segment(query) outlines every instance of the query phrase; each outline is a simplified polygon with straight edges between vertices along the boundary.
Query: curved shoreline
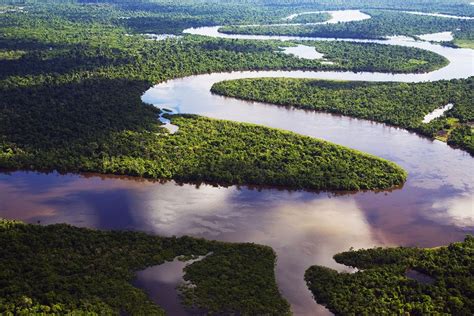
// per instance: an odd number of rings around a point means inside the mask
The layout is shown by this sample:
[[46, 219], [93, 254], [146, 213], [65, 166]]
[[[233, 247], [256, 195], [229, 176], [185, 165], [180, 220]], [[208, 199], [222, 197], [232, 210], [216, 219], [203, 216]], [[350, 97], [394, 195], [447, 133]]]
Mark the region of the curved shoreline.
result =
[[[473, 166], [471, 158], [462, 158], [463, 162], [456, 165], [455, 170], [450, 170], [443, 166], [443, 172], [437, 168], [440, 164], [461, 159], [464, 154], [459, 155], [459, 150], [453, 149], [444, 144], [443, 154], [420, 158], [411, 157], [414, 152], [423, 151], [422, 146], [403, 146], [404, 151], [389, 147], [398, 133], [404, 140], [412, 139], [416, 143], [420, 136], [378, 123], [344, 117], [338, 119], [326, 113], [309, 113], [303, 110], [279, 109], [275, 106], [211, 95], [210, 88], [214, 83], [224, 80], [265, 77], [325, 79], [357, 81], [379, 81], [418, 82], [465, 78], [472, 76], [474, 71], [464, 65], [474, 59], [474, 50], [451, 48], [406, 37], [392, 37], [385, 40], [342, 39], [343, 41], [405, 46], [425, 49], [439, 54], [450, 60], [447, 66], [432, 72], [423, 74], [363, 73], [328, 71], [256, 71], [221, 73], [216, 73], [186, 77], [172, 80], [157, 85], [145, 92], [141, 99], [145, 102], [157, 105], [172, 103], [178, 113], [190, 113], [217, 118], [257, 124], [285, 129], [309, 136], [322, 138], [329, 141], [376, 155], [394, 161], [409, 171], [410, 177], [401, 195], [408, 194], [428, 179], [447, 177], [452, 172], [461, 176]], [[219, 26], [187, 29], [183, 33], [223, 38], [262, 40], [320, 40], [329, 41], [338, 39], [318, 38], [303, 38], [295, 36], [275, 36], [231, 35], [218, 32]], [[372, 135], [383, 135], [374, 144], [373, 139], [366, 145], [357, 140], [363, 139], [368, 131]], [[344, 122], [346, 130], [330, 132], [328, 121], [333, 121], [336, 126]], [[280, 259], [277, 263], [277, 279], [281, 285], [283, 271], [279, 268], [282, 264]], [[283, 288], [283, 294], [294, 306], [296, 298]], [[465, 183], [463, 193], [473, 195], [474, 187]], [[308, 127], [315, 120], [320, 124], [327, 123], [321, 129]], [[310, 298], [315, 309], [323, 312], [309, 296], [303, 300], [308, 304]], [[427, 141], [427, 148], [433, 148], [437, 141]], [[193, 97], [179, 95], [179, 91], [185, 95], [186, 91], [192, 91]], [[285, 122], [299, 122], [295, 126]], [[430, 165], [431, 171], [423, 170]], [[360, 129], [365, 131], [359, 136]], [[298, 314], [307, 314], [300, 310]], [[455, 187], [460, 187], [452, 182]]]
[[[457, 238], [459, 224], [450, 223], [460, 217], [457, 212], [449, 218], [449, 212], [458, 210], [457, 201], [473, 194], [473, 185], [465, 172], [473, 167], [473, 160], [462, 152], [450, 148], [442, 143], [421, 138], [403, 130], [368, 121], [322, 113], [315, 114], [300, 110], [276, 109], [271, 105], [243, 102], [210, 95], [209, 88], [210, 81], [223, 79], [229, 76], [262, 76], [262, 72], [233, 72], [180, 78], [161, 83], [156, 90], [148, 90], [148, 97], [167, 107], [171, 105], [178, 111], [196, 110], [202, 115], [245, 121], [276, 127], [319, 138], [374, 154], [399, 163], [410, 171], [410, 178], [403, 189], [384, 193], [362, 192], [348, 196], [332, 196], [328, 198], [326, 193], [285, 192], [264, 189], [259, 191], [236, 187], [220, 188], [204, 185], [199, 189], [189, 184], [184, 185], [132, 182], [127, 180], [90, 178], [81, 180], [80, 176], [34, 175], [30, 177], [17, 173], [0, 182], [0, 200], [4, 193], [6, 203], [15, 198], [18, 189], [21, 202], [26, 204], [25, 209], [35, 210], [35, 215], [22, 214], [20, 210], [15, 210], [15, 217], [28, 216], [29, 220], [59, 221], [107, 228], [133, 228], [169, 236], [182, 234], [229, 241], [249, 241], [270, 245], [278, 253], [277, 272], [278, 284], [297, 315], [313, 315], [317, 312], [324, 314], [325, 309], [315, 303], [302, 279], [304, 270], [311, 264], [322, 264], [340, 269], [328, 256], [351, 247], [371, 247], [375, 245], [419, 243], [436, 243], [441, 239]], [[416, 80], [435, 80], [444, 73], [442, 68], [441, 73], [418, 75]], [[387, 81], [392, 81], [400, 75], [364, 73]], [[335, 76], [364, 76], [348, 72], [331, 73]], [[291, 74], [305, 79], [309, 72], [295, 71]], [[285, 74], [290, 72], [265, 72], [268, 76]], [[46, 185], [39, 187], [37, 178], [45, 179]], [[314, 76], [331, 76], [326, 72], [315, 72]], [[45, 190], [36, 196], [30, 190]], [[21, 183], [15, 188], [15, 179]], [[28, 203], [37, 203], [32, 208]]]
[[466, 16], [459, 16], [447, 14], [437, 13], [431, 13], [415, 11], [400, 11], [402, 12], [415, 15], [429, 16], [436, 17], [449, 18], [453, 19], [468, 20], [473, 20], [474, 18], [474, 17]]
[[[294, 84], [299, 83], [303, 84], [323, 82], [328, 84], [343, 83], [349, 83], [353, 81], [318, 80], [320, 79], [299, 79], [271, 77], [273, 78], [247, 78], [221, 81], [213, 84], [211, 88], [212, 93], [219, 96], [241, 100], [245, 102], [254, 102], [272, 105], [285, 108], [304, 110], [310, 112], [325, 113], [337, 116], [346, 117], [382, 124], [389, 127], [400, 128], [433, 141], [437, 139], [447, 143], [450, 147], [463, 150], [473, 155], [469, 148], [448, 142], [448, 137], [444, 140], [437, 137], [441, 132], [445, 132], [446, 129], [441, 128], [431, 133], [426, 133], [422, 125], [418, 126], [393, 121], [379, 113], [372, 113], [376, 116], [366, 116], [361, 113], [347, 113], [356, 102], [343, 108], [333, 108], [330, 106], [325, 109], [318, 107], [317, 99], [313, 99], [315, 103], [310, 102], [306, 100], [302, 103], [304, 96], [295, 92], [292, 96], [297, 98], [292, 100], [282, 98], [271, 101], [260, 94], [258, 96], [245, 94], [245, 90], [251, 88], [247, 84], [246, 89], [242, 90], [242, 85], [239, 90], [240, 81], [255, 80], [254, 82], [260, 84], [272, 83], [278, 85], [269, 87], [271, 88], [282, 89], [282, 91], [289, 96], [293, 94], [292, 90], [285, 89], [281, 84]], [[462, 102], [452, 100], [432, 109], [423, 116], [418, 119], [420, 123], [426, 124], [443, 116], [445, 112], [452, 109], [459, 103], [458, 107], [463, 107]], [[394, 82], [369, 82], [375, 84], [394, 84]], [[226, 87], [226, 83], [237, 86], [237, 90], [233, 90], [231, 85]], [[448, 115], [448, 119], [454, 119], [457, 123], [457, 118]], [[409, 84], [427, 84], [425, 83], [406, 83]], [[364, 84], [368, 82], [362, 81]], [[414, 103], [410, 105], [416, 106]], [[287, 80], [282, 82], [282, 79]], [[398, 109], [403, 111], [403, 108]]]

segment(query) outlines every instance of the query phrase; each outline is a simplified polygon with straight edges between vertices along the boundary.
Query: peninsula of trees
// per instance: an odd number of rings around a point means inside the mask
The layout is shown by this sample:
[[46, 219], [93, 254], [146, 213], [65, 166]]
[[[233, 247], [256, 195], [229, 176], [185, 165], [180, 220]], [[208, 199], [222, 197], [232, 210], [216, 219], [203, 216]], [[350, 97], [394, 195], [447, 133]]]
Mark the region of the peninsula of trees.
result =
[[[212, 87], [212, 92], [238, 98], [318, 111], [322, 111], [381, 122], [405, 128], [431, 138], [436, 138], [474, 154], [474, 136], [471, 127], [474, 121], [474, 82], [472, 77], [467, 79], [418, 83], [384, 83], [333, 81], [302, 79], [270, 78], [243, 79], [219, 82]], [[454, 105], [452, 109], [444, 113], [444, 115], [427, 123], [423, 122], [425, 115], [450, 103]]]
[[448, 246], [430, 249], [412, 248], [379, 248], [345, 252], [335, 255], [334, 259], [339, 263], [360, 269], [353, 273], [339, 273], [334, 270], [320, 266], [312, 266], [305, 272], [305, 279], [317, 302], [326, 306], [337, 315], [358, 315], [362, 314], [377, 315], [401, 315], [405, 314], [416, 315], [438, 314], [459, 315], [472, 315], [474, 311], [474, 240], [473, 235], [468, 235], [463, 242], [453, 243]]
[[[279, 53], [279, 47], [288, 43], [213, 39], [191, 36], [160, 41], [150, 41], [140, 35], [127, 34], [130, 30], [111, 22], [121, 13], [102, 5], [58, 5], [30, 6], [27, 13], [11, 13], [0, 15], [2, 57], [0, 64], [0, 168], [71, 172], [88, 171], [184, 181], [207, 181], [222, 184], [256, 184], [288, 187], [294, 189], [338, 190], [383, 189], [400, 185], [406, 180], [406, 172], [392, 163], [339, 146], [285, 132], [254, 126], [187, 116], [175, 117], [174, 122], [181, 127], [178, 133], [171, 135], [161, 129], [157, 121], [158, 109], [140, 102], [140, 95], [154, 83], [177, 77], [200, 73], [246, 69], [336, 69], [394, 71], [426, 71], [427, 67], [440, 67], [446, 62], [442, 57], [422, 50], [376, 45], [365, 46], [345, 43], [321, 44], [321, 48], [339, 60], [336, 65], [324, 65], [316, 60], [305, 60]], [[377, 57], [377, 64], [363, 60], [363, 54], [373, 56], [394, 56], [395, 63], [388, 63], [386, 58]], [[418, 59], [409, 66], [404, 60]]]
[[0, 219], [0, 315], [54, 315], [63, 314], [86, 315], [118, 315], [124, 312], [130, 315], [165, 315], [164, 310], [152, 302], [144, 292], [131, 284], [136, 271], [172, 260], [176, 257], [191, 257], [207, 255], [203, 260], [193, 263], [186, 268], [184, 278], [194, 284], [192, 290], [183, 291], [184, 299], [191, 309], [198, 308], [212, 314], [224, 312], [246, 315], [288, 315], [290, 311], [288, 302], [280, 295], [275, 279], [274, 269], [276, 257], [271, 248], [254, 244], [226, 243], [188, 237], [160, 237], [138, 232], [116, 231], [98, 231], [61, 224], [46, 226], [34, 225]]

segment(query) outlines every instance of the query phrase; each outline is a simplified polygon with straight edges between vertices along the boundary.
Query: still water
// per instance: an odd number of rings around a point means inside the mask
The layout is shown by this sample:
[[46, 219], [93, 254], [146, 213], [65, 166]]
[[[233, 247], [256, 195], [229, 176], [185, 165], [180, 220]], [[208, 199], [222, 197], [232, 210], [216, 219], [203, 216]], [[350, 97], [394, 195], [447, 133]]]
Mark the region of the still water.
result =
[[299, 45], [292, 47], [287, 47], [281, 48], [283, 53], [286, 54], [295, 56], [299, 58], [308, 59], [322, 59], [324, 56], [324, 54], [318, 53], [314, 47], [299, 44]]
[[[318, 264], [342, 270], [346, 269], [335, 263], [332, 257], [335, 253], [353, 248], [400, 245], [430, 247], [461, 240], [466, 233], [474, 233], [473, 195], [474, 191], [474, 160], [465, 152], [451, 148], [442, 142], [429, 140], [403, 130], [368, 121], [259, 103], [249, 102], [212, 95], [209, 90], [213, 83], [230, 79], [257, 77], [282, 77], [409, 82], [469, 77], [473, 75], [473, 50], [455, 49], [398, 37], [381, 42], [387, 44], [419, 47], [439, 53], [450, 60], [449, 66], [428, 74], [400, 74], [333, 72], [236, 72], [194, 76], [170, 81], [157, 85], [144, 93], [143, 101], [181, 113], [193, 113], [212, 117], [259, 124], [289, 130], [354, 148], [394, 161], [409, 171], [409, 178], [403, 188], [389, 192], [361, 192], [354, 194], [321, 193], [240, 187], [216, 187], [209, 185], [179, 185], [172, 181], [163, 183], [134, 178], [91, 175], [67, 175], [18, 172], [0, 174], [0, 217], [13, 218], [32, 223], [50, 224], [64, 222], [79, 226], [106, 229], [133, 229], [164, 235], [188, 235], [226, 241], [253, 242], [272, 246], [278, 256], [276, 271], [278, 284], [283, 295], [291, 304], [295, 315], [328, 315], [326, 308], [315, 303], [303, 280], [304, 271], [311, 265]], [[164, 306], [171, 316], [186, 313], [175, 299], [174, 283], [179, 283], [181, 267], [169, 264], [160, 268], [150, 268], [140, 273], [137, 282], [157, 301]], [[199, 28], [196, 33], [209, 32], [217, 32], [216, 28]], [[160, 295], [168, 300], [156, 300]]]

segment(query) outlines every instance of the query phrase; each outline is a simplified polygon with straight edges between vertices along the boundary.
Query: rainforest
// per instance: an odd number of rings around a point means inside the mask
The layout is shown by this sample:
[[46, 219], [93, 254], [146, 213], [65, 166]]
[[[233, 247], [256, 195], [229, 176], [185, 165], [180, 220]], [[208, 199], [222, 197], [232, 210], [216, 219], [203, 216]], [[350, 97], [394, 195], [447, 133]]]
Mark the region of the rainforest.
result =
[[372, 39], [383, 38], [387, 36], [403, 35], [415, 37], [422, 34], [449, 31], [453, 32], [454, 38], [449, 44], [469, 47], [474, 39], [473, 35], [474, 25], [474, 20], [468, 20], [449, 18], [440, 18], [432, 16], [419, 15], [396, 11], [363, 10], [372, 18], [366, 20], [347, 23], [314, 25], [293, 25], [287, 26], [283, 25], [273, 26], [233, 26], [223, 27], [219, 30], [224, 33], [245, 34], [288, 35], [319, 37], [352, 38], [367, 39]]
[[[309, 287], [316, 297], [329, 306], [336, 314], [347, 315], [364, 313], [377, 314], [385, 313], [392, 314], [400, 314], [407, 313], [418, 315], [445, 313], [455, 315], [470, 315], [474, 310], [472, 299], [473, 280], [469, 272], [473, 267], [474, 236], [468, 235], [463, 242], [453, 243], [448, 246], [432, 249], [406, 248], [379, 248], [346, 252], [335, 255], [334, 259], [339, 263], [362, 269], [354, 273], [338, 273], [334, 270], [318, 266], [313, 266], [306, 271], [305, 278]], [[421, 274], [432, 278], [424, 282], [419, 279], [410, 278], [408, 271], [417, 271]]]
[[474, 6], [467, 0], [186, 0], [182, 1], [152, 0], [0, 0], [0, 315], [274, 315], [433, 314], [472, 315], [472, 261], [474, 170], [473, 37]]
[[[320, 111], [324, 111], [386, 123], [412, 130], [432, 138], [437, 137], [474, 155], [474, 138], [469, 124], [474, 120], [474, 107], [471, 101], [474, 99], [474, 89], [472, 77], [464, 80], [440, 81], [429, 83], [385, 83], [324, 81], [301, 79], [283, 79], [279, 78], [259, 79], [245, 79], [219, 82], [211, 88], [214, 93], [251, 100]], [[424, 116], [449, 103], [457, 104], [452, 109], [445, 113], [443, 118], [423, 123]]]
[[[185, 299], [195, 304], [191, 308], [207, 308], [214, 311], [241, 311], [247, 314], [254, 312], [285, 315], [289, 313], [289, 305], [281, 296], [276, 285], [273, 270], [275, 255], [271, 248], [252, 244], [228, 244], [187, 237], [164, 237], [152, 236], [137, 232], [113, 231], [104, 232], [77, 228], [66, 225], [53, 225], [49, 226], [29, 225], [19, 222], [2, 220], [0, 224], [2, 280], [0, 310], [2, 314], [42, 314], [73, 313], [98, 315], [109, 314], [119, 314], [121, 310], [131, 314], [164, 315], [164, 310], [152, 303], [144, 293], [130, 284], [134, 271], [150, 265], [158, 265], [179, 256], [184, 257], [210, 254], [205, 259], [188, 267], [185, 278], [197, 285], [191, 293], [184, 292]], [[230, 262], [227, 266], [220, 265], [218, 273], [210, 274], [221, 262]], [[205, 295], [209, 292], [226, 293], [227, 296]], [[229, 279], [227, 283], [219, 282], [219, 278]], [[254, 282], [246, 282], [249, 277]], [[194, 268], [198, 263], [200, 268]]]

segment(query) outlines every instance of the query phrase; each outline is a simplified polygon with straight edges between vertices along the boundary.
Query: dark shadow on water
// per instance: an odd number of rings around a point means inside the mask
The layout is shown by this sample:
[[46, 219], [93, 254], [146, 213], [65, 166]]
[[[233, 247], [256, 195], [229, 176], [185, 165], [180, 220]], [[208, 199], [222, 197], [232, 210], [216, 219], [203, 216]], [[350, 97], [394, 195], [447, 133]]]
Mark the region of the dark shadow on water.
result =
[[64, 177], [59, 173], [54, 171], [50, 172], [24, 171], [1, 169], [0, 167], [0, 182], [4, 181], [8, 181], [10, 185], [14, 185], [15, 187], [20, 188], [26, 192], [31, 193], [40, 193], [50, 191], [48, 190], [53, 189], [59, 185], [65, 185], [76, 180], [72, 177]]
[[[134, 219], [131, 215], [132, 210], [130, 203], [129, 190], [123, 189], [116, 189], [108, 191], [84, 191], [67, 195], [61, 198], [56, 198], [44, 201], [44, 204], [51, 206], [57, 209], [67, 210], [61, 215], [65, 218], [72, 218], [67, 222], [71, 222], [78, 226], [91, 225], [97, 228], [111, 230], [125, 229], [129, 230], [134, 228]], [[74, 223], [74, 218], [79, 217], [79, 222]], [[82, 205], [82, 208], [77, 209], [76, 204]], [[93, 222], [87, 223], [87, 219]], [[82, 214], [85, 218], [81, 220]]]

